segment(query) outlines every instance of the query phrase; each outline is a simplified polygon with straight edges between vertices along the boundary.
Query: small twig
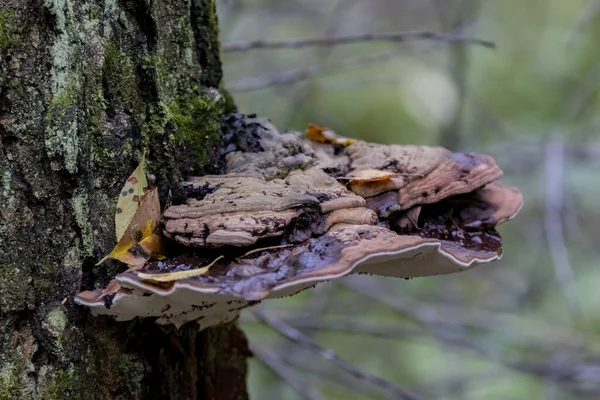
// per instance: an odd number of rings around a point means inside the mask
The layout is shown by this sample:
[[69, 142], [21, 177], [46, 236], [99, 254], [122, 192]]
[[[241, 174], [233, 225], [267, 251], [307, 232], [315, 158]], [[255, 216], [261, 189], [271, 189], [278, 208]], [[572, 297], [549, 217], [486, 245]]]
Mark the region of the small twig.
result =
[[591, 24], [591, 23], [600, 13], [600, 1], [596, 0], [589, 0], [587, 5], [582, 9], [574, 25], [571, 29], [566, 35], [567, 39], [567, 45], [570, 45], [581, 33], [581, 31]]
[[343, 36], [299, 39], [297, 38], [281, 40], [267, 40], [239, 41], [225, 44], [220, 48], [224, 52], [229, 52], [244, 51], [256, 49], [294, 49], [308, 47], [326, 47], [345, 44], [374, 41], [403, 42], [422, 40], [428, 40], [449, 43], [459, 42], [482, 46], [486, 48], [496, 48], [495, 43], [491, 41], [468, 37], [452, 33], [440, 33], [420, 31], [402, 32], [364, 33]]
[[305, 68], [300, 68], [262, 76], [244, 79], [228, 85], [227, 88], [230, 92], [242, 92], [263, 89], [269, 87], [280, 85], [290, 84], [322, 75], [360, 67], [369, 64], [388, 61], [398, 54], [394, 52], [387, 52], [369, 56], [351, 58], [343, 60], [337, 63], [313, 65]]
[[335, 354], [332, 350], [322, 347], [306, 336], [298, 330], [275, 318], [271, 317], [259, 309], [255, 308], [250, 310], [256, 318], [272, 328], [285, 337], [330, 361], [342, 370], [359, 379], [367, 381], [383, 389], [392, 393], [395, 397], [399, 399], [418, 400], [420, 397], [401, 388], [393, 383], [362, 370], [357, 367], [350, 364], [346, 361]]
[[[489, 359], [502, 366], [523, 373], [531, 374], [547, 380], [555, 380], [568, 383], [576, 381], [573, 371], [573, 366], [566, 363], [562, 363], [558, 365], [551, 363], [531, 361], [522, 361], [513, 357], [508, 356], [498, 349], [486, 343], [479, 342], [468, 336], [460, 330], [438, 329], [435, 325], [431, 323], [431, 318], [426, 311], [416, 312], [412, 309], [408, 310], [403, 310], [403, 314], [409, 316], [425, 326], [433, 337], [446, 345], [469, 350], [482, 357]], [[388, 305], [392, 305], [379, 295], [368, 292], [360, 291], [371, 297], [376, 298]], [[358, 288], [358, 285], [353, 285], [352, 288]]]
[[255, 253], [264, 251], [280, 249], [294, 246], [295, 245], [288, 244], [286, 245], [280, 245], [270, 246], [262, 248], [258, 248], [251, 250], [236, 258], [236, 260], [238, 260], [248, 256]]
[[545, 195], [546, 201], [544, 224], [545, 228], [545, 233], [553, 263], [555, 274], [564, 296], [572, 310], [577, 312], [580, 309], [576, 286], [566, 247], [561, 217], [562, 213], [564, 193], [564, 152], [562, 140], [557, 137], [548, 142], [546, 146], [545, 166], [546, 176], [546, 191]]
[[539, 320], [535, 321], [506, 313], [490, 312], [482, 309], [478, 310], [473, 310], [466, 315], [460, 307], [456, 307], [446, 304], [431, 304], [413, 301], [406, 298], [401, 299], [390, 294], [388, 287], [365, 277], [360, 277], [360, 281], [352, 277], [348, 277], [341, 283], [345, 286], [379, 302], [407, 317], [426, 325], [432, 324], [470, 327], [481, 329], [492, 332], [503, 333], [513, 337], [521, 336], [538, 341], [543, 337], [546, 341], [563, 344], [571, 340], [582, 340], [590, 345], [600, 345], [600, 336], [587, 332], [582, 332], [543, 322]]
[[302, 379], [279, 358], [277, 354], [263, 346], [250, 343], [249, 348], [258, 359], [270, 369], [279, 376], [305, 400], [323, 400], [322, 396]]
[[286, 319], [286, 323], [298, 329], [314, 331], [321, 330], [335, 332], [365, 335], [385, 339], [402, 340], [408, 337], [415, 337], [422, 338], [423, 330], [412, 328], [413, 329], [404, 328], [378, 323], [375, 321], [369, 322], [354, 318], [335, 318], [331, 320], [313, 316], [302, 318]]

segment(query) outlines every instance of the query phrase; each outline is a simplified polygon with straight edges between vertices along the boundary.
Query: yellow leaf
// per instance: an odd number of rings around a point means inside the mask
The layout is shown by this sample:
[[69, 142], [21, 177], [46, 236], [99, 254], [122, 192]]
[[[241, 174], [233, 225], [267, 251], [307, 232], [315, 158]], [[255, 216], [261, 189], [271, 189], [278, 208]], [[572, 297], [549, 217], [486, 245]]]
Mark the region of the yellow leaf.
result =
[[115, 228], [117, 241], [120, 241], [134, 216], [139, 206], [141, 197], [148, 191], [148, 183], [145, 170], [145, 155], [143, 155], [139, 165], [128, 178], [120, 193], [115, 214]]
[[323, 143], [327, 143], [338, 144], [344, 146], [356, 143], [356, 140], [337, 136], [336, 133], [329, 129], [315, 124], [310, 124], [306, 131], [306, 135], [311, 141]]
[[399, 174], [382, 170], [370, 169], [366, 169], [368, 170], [354, 171], [345, 176], [337, 179], [343, 179], [358, 183], [364, 183], [382, 181], [386, 180], [398, 175]]
[[152, 274], [144, 273], [137, 273], [138, 277], [142, 279], [157, 282], [170, 282], [178, 280], [196, 276], [205, 274], [215, 263], [224, 257], [222, 254], [209, 264], [209, 265], [199, 268], [183, 271], [167, 273]]
[[164, 252], [163, 241], [159, 231], [160, 217], [160, 203], [156, 187], [141, 197], [139, 206], [122, 237], [111, 253], [98, 263], [99, 264], [108, 258], [113, 258], [121, 261], [127, 264], [133, 269], [139, 268], [145, 264], [145, 262], [151, 258], [160, 258]]

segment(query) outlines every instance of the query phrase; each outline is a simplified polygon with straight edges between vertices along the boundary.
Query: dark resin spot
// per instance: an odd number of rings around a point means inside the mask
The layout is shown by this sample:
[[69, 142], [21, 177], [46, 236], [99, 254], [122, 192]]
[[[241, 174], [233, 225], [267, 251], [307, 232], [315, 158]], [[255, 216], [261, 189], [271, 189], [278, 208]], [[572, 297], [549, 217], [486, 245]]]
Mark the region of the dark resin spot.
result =
[[422, 197], [427, 197], [428, 195], [428, 193], [427, 192], [423, 192], [422, 195]]
[[141, 241], [143, 237], [143, 235], [141, 231], [136, 231], [134, 235], [134, 240], [137, 242]]
[[130, 194], [134, 192], [134, 189], [132, 188], [131, 187], [128, 191]]
[[127, 196], [128, 192], [127, 194], [127, 191], [123, 191], [120, 193], [122, 194], [120, 195], [124, 197]]
[[118, 214], [122, 213], [123, 210], [121, 208], [117, 208], [116, 210], [116, 214]]

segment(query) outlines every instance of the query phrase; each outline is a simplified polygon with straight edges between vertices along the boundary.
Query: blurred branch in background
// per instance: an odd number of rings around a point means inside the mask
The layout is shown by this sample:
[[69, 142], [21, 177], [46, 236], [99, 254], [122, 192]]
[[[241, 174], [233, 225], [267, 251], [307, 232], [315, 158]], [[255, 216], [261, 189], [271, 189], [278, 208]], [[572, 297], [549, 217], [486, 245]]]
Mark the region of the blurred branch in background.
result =
[[545, 169], [546, 173], [546, 191], [545, 195], [546, 199], [545, 217], [544, 219], [545, 231], [556, 276], [565, 297], [573, 314], [580, 314], [581, 310], [576, 286], [572, 268], [569, 261], [567, 248], [565, 242], [562, 219], [564, 198], [564, 150], [561, 138], [553, 138], [546, 145]]
[[277, 352], [265, 346], [254, 343], [250, 343], [249, 347], [255, 356], [275, 373], [281, 377], [284, 381], [298, 393], [303, 400], [322, 400], [324, 399], [318, 391], [313, 387], [295, 371], [286, 365], [286, 364]]
[[[455, 84], [457, 91], [457, 105], [454, 113], [451, 119], [441, 127], [440, 138], [440, 143], [442, 146], [452, 150], [457, 150], [462, 146], [463, 137], [465, 133], [462, 125], [468, 92], [468, 81], [470, 64], [469, 61], [470, 55], [468, 50], [464, 43], [455, 43], [446, 50], [448, 53], [448, 71]], [[433, 0], [438, 20], [443, 29], [458, 31], [465, 29], [474, 21], [476, 21], [480, 6], [480, 0], [463, 0], [459, 1], [459, 6], [454, 5], [446, 0]]]
[[258, 307], [251, 310], [251, 312], [258, 320], [266, 324], [285, 337], [330, 361], [342, 370], [359, 379], [366, 381], [387, 391], [394, 395], [394, 398], [409, 400], [418, 400], [422, 397], [407, 391], [388, 381], [364, 371], [357, 367], [350, 364], [335, 354], [332, 350], [322, 347], [306, 336], [302, 332], [271, 316]]
[[453, 33], [439, 33], [431, 32], [415, 31], [413, 32], [399, 32], [365, 33], [352, 35], [332, 37], [299, 39], [299, 38], [280, 40], [266, 40], [238, 41], [223, 44], [221, 48], [222, 52], [229, 52], [244, 51], [256, 49], [294, 49], [308, 47], [325, 47], [373, 41], [404, 42], [422, 40], [427, 40], [446, 43], [453, 43], [460, 42], [468, 44], [479, 45], [488, 48], [495, 48], [496, 46], [494, 42], [486, 40], [468, 37]]
[[467, 311], [464, 307], [445, 304], [428, 303], [394, 295], [395, 291], [393, 287], [381, 283], [376, 280], [364, 279], [357, 281], [353, 276], [344, 280], [344, 285], [396, 311], [404, 316], [430, 327], [437, 325], [475, 328], [486, 331], [491, 334], [501, 334], [508, 338], [513, 340], [520, 337], [524, 346], [531, 347], [537, 345], [547, 345], [553, 347], [574, 340], [584, 340], [600, 346], [600, 335], [565, 328], [539, 320], [532, 320], [508, 313], [494, 312], [477, 308], [471, 308]]
[[258, 77], [250, 78], [228, 84], [227, 88], [230, 92], [235, 93], [264, 89], [273, 86], [290, 84], [315, 77], [361, 67], [365, 65], [386, 62], [390, 61], [392, 58], [398, 55], [396, 52], [392, 53], [387, 52], [385, 53], [369, 56], [350, 58], [335, 63], [319, 65], [314, 65], [304, 68], [294, 69], [277, 73], [274, 73]]
[[[403, 42], [411, 40], [429, 40], [438, 42], [451, 43], [461, 42], [469, 44], [480, 45], [487, 48], [495, 48], [495, 44], [490, 41], [462, 36], [454, 33], [410, 32], [397, 33], [363, 34], [353, 36], [306, 39], [292, 39], [280, 41], [267, 41], [263, 40], [234, 42], [222, 45], [222, 51], [227, 52], [243, 51], [253, 49], [266, 49], [297, 48], [319, 46], [327, 47], [336, 45], [378, 40], [396, 42]], [[273, 86], [291, 84], [300, 81], [323, 75], [360, 67], [365, 65], [386, 62], [400, 53], [394, 52], [345, 59], [337, 63], [317, 65], [275, 73], [259, 77], [251, 78], [236, 82], [227, 85], [228, 90], [234, 93], [262, 89]]]
[[597, 18], [600, 14], [600, 0], [588, 0], [587, 4], [581, 11], [577, 20], [570, 31], [567, 36], [567, 43], [572, 44], [581, 34], [583, 30], [591, 24], [593, 20]]
[[[270, 335], [273, 324], [262, 325], [247, 313], [242, 319], [259, 358], [293, 387], [302, 399], [357, 400], [389, 398], [392, 392], [383, 393], [323, 358], [330, 348], [342, 357], [342, 365], [381, 377], [423, 397], [448, 400], [513, 399], [600, 399], [600, 246], [600, 177], [600, 23], [600, 0], [563, 1], [479, 0], [285, 0], [218, 0], [222, 6], [223, 54], [226, 82], [242, 112], [257, 112], [272, 119], [283, 130], [302, 131], [310, 121], [326, 125], [343, 135], [382, 143], [439, 144], [462, 151], [490, 153], [505, 172], [505, 181], [523, 189], [526, 206], [515, 221], [499, 228], [505, 243], [504, 257], [498, 263], [454, 276], [406, 281], [380, 280], [363, 276], [345, 280], [343, 284], [324, 286], [276, 304], [265, 301], [260, 311], [283, 332], [301, 334], [296, 342]], [[254, 376], [254, 397], [267, 399], [280, 382], [267, 389], [258, 374]], [[299, 399], [287, 387], [281, 400]], [[480, 47], [489, 48], [498, 43], [497, 51], [479, 51]], [[257, 362], [253, 371], [265, 369]]]

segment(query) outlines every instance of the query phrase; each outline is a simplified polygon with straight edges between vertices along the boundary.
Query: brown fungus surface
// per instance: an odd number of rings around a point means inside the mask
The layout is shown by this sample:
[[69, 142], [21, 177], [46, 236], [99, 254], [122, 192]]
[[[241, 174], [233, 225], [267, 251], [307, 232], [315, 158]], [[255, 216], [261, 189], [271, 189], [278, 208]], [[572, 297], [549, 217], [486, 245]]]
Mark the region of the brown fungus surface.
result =
[[[165, 210], [162, 217], [164, 235], [180, 247], [169, 259], [147, 263], [142, 269], [118, 274], [115, 279], [122, 289], [108, 296], [101, 289], [80, 294], [76, 300], [98, 314], [108, 314], [122, 320], [138, 317], [156, 317], [158, 323], [181, 325], [195, 320], [202, 328], [233, 320], [243, 308], [263, 299], [291, 295], [314, 285], [352, 273], [367, 273], [406, 278], [458, 272], [500, 258], [502, 254], [501, 239], [494, 226], [514, 217], [524, 201], [518, 189], [495, 182], [503, 174], [492, 158], [484, 155], [456, 153], [437, 147], [370, 144], [358, 141], [344, 147], [336, 144], [312, 142], [295, 133], [280, 134], [268, 121], [253, 118], [252, 151], [240, 151], [244, 132], [231, 133], [237, 144], [227, 147], [224, 175], [195, 177], [181, 184], [177, 192], [183, 195], [183, 200]], [[167, 282], [154, 281], [151, 275], [196, 270], [201, 271], [193, 276]], [[379, 171], [376, 179], [342, 179], [361, 177], [374, 170]]]

